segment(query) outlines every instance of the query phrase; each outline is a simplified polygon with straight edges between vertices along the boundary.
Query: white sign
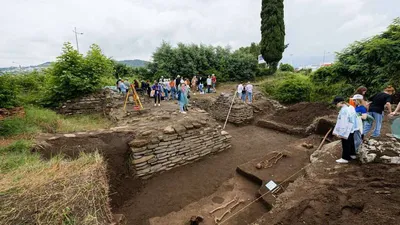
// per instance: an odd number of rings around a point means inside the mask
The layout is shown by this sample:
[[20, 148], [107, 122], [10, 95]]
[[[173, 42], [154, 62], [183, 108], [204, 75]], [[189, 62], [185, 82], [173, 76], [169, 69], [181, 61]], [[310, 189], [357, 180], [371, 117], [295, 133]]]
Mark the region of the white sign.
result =
[[265, 185], [269, 191], [273, 191], [277, 186], [277, 184], [273, 181], [272, 180], [270, 181]]
[[258, 63], [261, 64], [266, 63], [265, 60], [264, 60], [262, 55], [260, 54], [258, 57]]

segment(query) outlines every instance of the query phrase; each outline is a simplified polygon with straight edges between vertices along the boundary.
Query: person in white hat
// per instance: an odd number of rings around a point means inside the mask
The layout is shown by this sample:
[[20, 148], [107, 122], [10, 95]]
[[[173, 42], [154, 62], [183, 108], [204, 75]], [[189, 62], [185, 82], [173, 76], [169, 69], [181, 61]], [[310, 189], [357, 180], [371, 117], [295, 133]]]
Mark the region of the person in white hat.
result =
[[365, 101], [364, 100], [364, 96], [360, 94], [356, 94], [351, 98], [355, 104], [356, 105], [355, 109], [357, 116], [357, 126], [359, 129], [358, 131], [354, 133], [355, 150], [357, 151], [358, 149], [361, 145], [362, 141], [364, 138], [363, 130], [364, 128], [364, 121], [367, 119], [368, 115]]

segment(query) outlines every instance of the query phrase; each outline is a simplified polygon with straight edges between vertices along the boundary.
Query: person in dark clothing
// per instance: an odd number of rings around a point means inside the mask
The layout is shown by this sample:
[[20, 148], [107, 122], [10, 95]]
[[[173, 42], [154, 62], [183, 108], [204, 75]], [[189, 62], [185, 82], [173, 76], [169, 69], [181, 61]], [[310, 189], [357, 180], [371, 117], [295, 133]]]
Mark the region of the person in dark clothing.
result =
[[[392, 86], [388, 86], [383, 92], [376, 94], [369, 99], [371, 102], [369, 105], [369, 110], [368, 114], [374, 118], [376, 122], [376, 124], [375, 128], [371, 137], [376, 138], [380, 136], [380, 134], [383, 118], [383, 114], [385, 106], [386, 106], [390, 114], [392, 114], [391, 103], [391, 97], [394, 93], [394, 89]], [[364, 128], [364, 135], [365, 135], [370, 131], [372, 127], [372, 123], [370, 122], [366, 122]]]
[[180, 75], [178, 75], [175, 81], [175, 88], [178, 89], [178, 87], [180, 84], [181, 80]]
[[160, 106], [161, 98], [163, 90], [161, 85], [160, 85], [158, 81], [154, 81], [154, 86], [153, 84], [152, 89], [154, 92], [154, 96], [155, 102], [154, 106], [156, 106], [157, 105], [157, 101], [158, 101], [158, 106]]

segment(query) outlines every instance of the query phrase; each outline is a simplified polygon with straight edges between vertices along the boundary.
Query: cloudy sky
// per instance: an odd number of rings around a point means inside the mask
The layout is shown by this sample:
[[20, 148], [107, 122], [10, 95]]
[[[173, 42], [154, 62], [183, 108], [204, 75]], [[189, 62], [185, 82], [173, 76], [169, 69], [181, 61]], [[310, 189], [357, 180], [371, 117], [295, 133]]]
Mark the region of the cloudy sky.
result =
[[[152, 51], [164, 40], [174, 44], [178, 42], [230, 46], [234, 49], [260, 40], [260, 18], [261, 0], [97, 0], [0, 0], [1, 9], [0, 18], [0, 67], [23, 65], [34, 65], [53, 60], [60, 54], [63, 42], [71, 41], [75, 46], [74, 27], [85, 34], [78, 36], [81, 52], [86, 52], [90, 44], [98, 43], [107, 56], [111, 56], [115, 59], [137, 59], [150, 60]], [[352, 42], [382, 32], [398, 14], [400, 7], [400, 0], [285, 0], [286, 43], [291, 44], [285, 53], [284, 61], [292, 62], [296, 65], [316, 63], [321, 63], [325, 50], [327, 62], [333, 60], [333, 52], [339, 51]]]

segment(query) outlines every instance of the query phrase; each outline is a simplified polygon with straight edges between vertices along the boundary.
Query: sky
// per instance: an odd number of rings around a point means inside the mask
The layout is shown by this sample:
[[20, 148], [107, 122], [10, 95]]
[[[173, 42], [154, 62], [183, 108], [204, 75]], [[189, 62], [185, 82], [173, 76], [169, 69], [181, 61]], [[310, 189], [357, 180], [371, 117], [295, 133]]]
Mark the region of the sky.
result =
[[[80, 52], [86, 52], [92, 43], [98, 44], [106, 55], [117, 60], [134, 59], [151, 60], [151, 55], [163, 40], [175, 45], [179, 42], [212, 45], [230, 46], [233, 50], [248, 45], [252, 42], [259, 42], [261, 38], [260, 25], [261, 0], [97, 0], [0, 0], [0, 67], [36, 65], [48, 61], [54, 61], [61, 52], [62, 44], [68, 41], [76, 45], [73, 27], [84, 34], [78, 36]], [[283, 62], [292, 63], [296, 66], [322, 63], [325, 54], [325, 62], [334, 61], [334, 52], [340, 51], [351, 43], [381, 33], [399, 14], [400, 0], [284, 0], [285, 8], [286, 41], [289, 45], [285, 52]]]

